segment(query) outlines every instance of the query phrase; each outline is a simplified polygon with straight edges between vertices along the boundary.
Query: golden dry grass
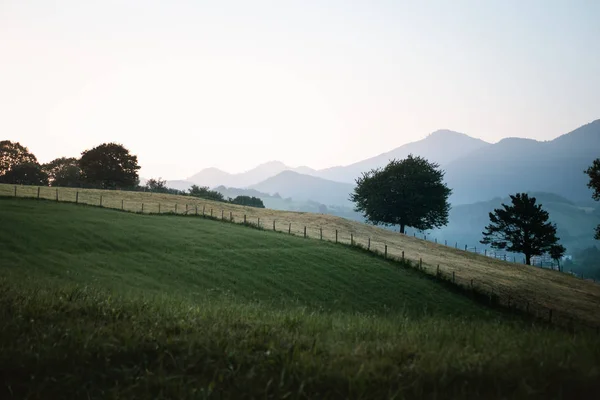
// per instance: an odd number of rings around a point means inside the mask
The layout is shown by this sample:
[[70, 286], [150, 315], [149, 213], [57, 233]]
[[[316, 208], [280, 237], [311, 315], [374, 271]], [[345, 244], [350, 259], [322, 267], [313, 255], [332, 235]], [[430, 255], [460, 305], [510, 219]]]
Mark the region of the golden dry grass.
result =
[[[242, 222], [259, 223], [263, 227], [283, 232], [290, 230], [292, 234], [303, 235], [306, 226], [307, 237], [319, 239], [322, 231], [323, 239], [334, 241], [337, 233], [339, 242], [346, 243], [353, 241], [366, 247], [369, 240], [371, 249], [383, 253], [386, 245], [388, 257], [401, 258], [404, 251], [404, 257], [417, 262], [422, 259], [423, 269], [435, 274], [438, 264], [441, 272], [447, 275], [455, 274], [456, 282], [464, 286], [473, 284], [476, 288], [494, 293], [500, 296], [501, 301], [537, 314], [541, 317], [548, 316], [551, 308], [553, 322], [568, 322], [573, 318], [593, 327], [600, 327], [600, 285], [587, 280], [583, 280], [558, 272], [494, 259], [364, 224], [329, 215], [253, 208], [189, 197], [154, 193], [58, 188], [59, 201], [76, 202], [101, 206], [136, 212], [159, 213], [176, 212], [180, 214], [211, 214], [217, 218], [232, 219], [238, 223]], [[38, 187], [18, 186], [17, 197], [38, 197]], [[41, 187], [39, 191], [39, 198], [56, 200], [56, 188]], [[15, 194], [13, 185], [0, 185], [0, 196], [11, 196]]]

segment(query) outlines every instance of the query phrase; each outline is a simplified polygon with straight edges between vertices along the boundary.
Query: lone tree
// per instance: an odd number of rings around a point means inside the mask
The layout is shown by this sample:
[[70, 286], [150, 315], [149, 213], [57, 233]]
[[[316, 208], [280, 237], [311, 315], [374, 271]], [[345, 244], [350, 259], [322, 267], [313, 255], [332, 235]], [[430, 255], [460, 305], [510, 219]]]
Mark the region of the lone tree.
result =
[[490, 244], [492, 248], [503, 249], [512, 252], [524, 253], [526, 258], [526, 264], [531, 266], [531, 257], [542, 255], [549, 252], [554, 259], [562, 257], [565, 251], [564, 247], [558, 244], [559, 239], [556, 235], [556, 225], [548, 222], [549, 213], [542, 209], [541, 204], [536, 204], [535, 196], [530, 198], [525, 192], [510, 196], [513, 205], [502, 204], [502, 209], [495, 209], [493, 213], [489, 213], [490, 223], [483, 234], [484, 238], [480, 242], [484, 244]]
[[42, 168], [48, 175], [51, 186], [76, 187], [81, 186], [81, 169], [79, 165], [79, 161], [75, 158], [70, 158], [61, 157], [41, 166]]
[[[592, 198], [597, 201], [600, 201], [600, 157], [599, 159], [594, 160], [593, 164], [588, 169], [584, 171], [590, 178], [590, 182], [586, 185], [594, 191], [592, 195]], [[600, 241], [600, 224], [596, 228], [595, 239]]]
[[83, 182], [90, 186], [106, 189], [119, 189], [136, 187], [139, 183], [139, 177], [137, 172], [140, 168], [137, 161], [137, 156], [131, 154], [126, 148], [119, 144], [113, 143], [105, 143], [94, 148], [83, 152], [79, 163], [81, 170]]
[[21, 164], [37, 164], [38, 162], [35, 156], [25, 147], [18, 142], [13, 142], [5, 140], [0, 142], [0, 176], [4, 175], [15, 166]]
[[376, 225], [399, 225], [401, 233], [405, 233], [406, 226], [422, 230], [430, 229], [447, 225], [450, 206], [448, 200], [451, 190], [443, 182], [444, 172], [440, 170], [438, 164], [429, 162], [424, 158], [410, 154], [405, 160], [392, 160], [384, 169], [375, 169], [363, 174], [356, 181], [356, 187], [349, 199], [356, 204], [355, 211], [363, 213], [368, 221]]

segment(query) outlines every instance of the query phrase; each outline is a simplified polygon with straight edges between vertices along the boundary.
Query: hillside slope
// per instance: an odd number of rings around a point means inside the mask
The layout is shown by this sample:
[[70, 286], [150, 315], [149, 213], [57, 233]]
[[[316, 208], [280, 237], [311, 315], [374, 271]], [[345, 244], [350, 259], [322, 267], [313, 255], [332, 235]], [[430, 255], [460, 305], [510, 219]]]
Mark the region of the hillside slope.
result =
[[[549, 309], [553, 309], [553, 319], [569, 321], [570, 317], [585, 321], [593, 327], [600, 325], [600, 285], [557, 272], [493, 259], [460, 250], [465, 244], [459, 242], [458, 249], [415, 238], [346, 219], [320, 214], [278, 211], [237, 206], [232, 204], [215, 202], [197, 198], [150, 193], [91, 190], [81, 190], [79, 194], [79, 202], [114, 208], [123, 208], [133, 211], [146, 213], [171, 212], [194, 214], [211, 213], [214, 217], [232, 219], [239, 224], [246, 218], [248, 222], [259, 223], [270, 230], [274, 224], [277, 231], [302, 235], [306, 226], [307, 237], [319, 238], [322, 231], [323, 239], [333, 241], [337, 238], [339, 242], [360, 244], [366, 247], [370, 240], [371, 249], [384, 253], [386, 244], [388, 256], [406, 258], [417, 262], [422, 259], [423, 268], [431, 273], [435, 273], [437, 267], [446, 274], [455, 274], [457, 281], [468, 285], [472, 280], [474, 286], [493, 291], [505, 299], [509, 298], [523, 306], [528, 303], [531, 311], [538, 310], [540, 316], [547, 315]], [[77, 190], [60, 188], [58, 192], [60, 201], [75, 201]], [[36, 197], [37, 187], [17, 187], [17, 196]], [[56, 190], [52, 188], [41, 188], [39, 197], [55, 200]], [[14, 186], [0, 184], [0, 196], [14, 196]]]
[[332, 311], [380, 313], [386, 309], [403, 310], [415, 316], [429, 313], [471, 315], [489, 313], [486, 309], [448, 291], [412, 270], [395, 268], [383, 260], [327, 242], [308, 240], [200, 218], [182, 218], [141, 215], [64, 203], [40, 202], [22, 199], [0, 199], [0, 226], [12, 228], [0, 230], [1, 275], [27, 280], [45, 277], [80, 283], [93, 282], [95, 286], [125, 290], [136, 289], [158, 293], [179, 293], [194, 299], [204, 299], [209, 294], [230, 296], [244, 302], [267, 302], [274, 306], [289, 305]]
[[600, 348], [596, 335], [581, 331], [576, 335], [538, 325], [482, 307], [420, 273], [343, 246], [204, 219], [130, 214], [96, 207], [33, 200], [1, 198], [0, 203], [0, 369], [3, 373], [0, 398], [168, 398], [187, 399], [210, 398], [346, 398], [377, 399], [397, 396], [408, 399], [517, 398], [547, 399], [559, 393], [567, 398], [592, 398], [598, 392]]

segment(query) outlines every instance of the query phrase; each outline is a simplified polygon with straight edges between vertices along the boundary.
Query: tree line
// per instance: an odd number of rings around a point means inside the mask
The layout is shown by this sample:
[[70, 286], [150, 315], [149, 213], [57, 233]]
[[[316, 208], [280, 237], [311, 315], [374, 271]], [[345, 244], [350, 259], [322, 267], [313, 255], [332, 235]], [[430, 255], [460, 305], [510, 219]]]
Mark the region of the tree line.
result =
[[[42, 165], [30, 151], [19, 143], [5, 140], [0, 142], [0, 183], [128, 190], [136, 190], [192, 196], [247, 206], [265, 208], [262, 199], [249, 196], [241, 196], [225, 199], [220, 192], [194, 185], [186, 192], [168, 188], [165, 180], [152, 178], [143, 186], [139, 186], [138, 163], [137, 156], [133, 155], [122, 144], [106, 143], [82, 152], [80, 158], [59, 158]], [[421, 157], [410, 154], [405, 160], [392, 160], [384, 167], [365, 172], [356, 181], [356, 186], [349, 199], [355, 203], [355, 211], [363, 213], [367, 221], [375, 225], [398, 226], [401, 233], [405, 234], [405, 228], [410, 227], [420, 230], [439, 228], [447, 225], [450, 206], [448, 199], [452, 192], [443, 181], [445, 172], [441, 170], [439, 164], [431, 162]], [[495, 248], [524, 254], [526, 264], [530, 265], [532, 257], [547, 254], [559, 262], [566, 250], [558, 241], [556, 225], [549, 222], [549, 215], [535, 199], [526, 193], [510, 194], [511, 203], [489, 213], [490, 223], [485, 229], [481, 243]], [[600, 158], [583, 172], [591, 178], [587, 186], [593, 191], [592, 198], [600, 202]], [[600, 240], [600, 225], [595, 231], [595, 238]]]
[[39, 163], [36, 156], [30, 152], [28, 148], [19, 143], [5, 140], [0, 142], [0, 183], [24, 185], [88, 188], [139, 191], [146, 191], [190, 196], [254, 207], [265, 208], [262, 200], [256, 197], [244, 196], [225, 199], [222, 194], [207, 187], [192, 186], [187, 192], [168, 188], [165, 181], [160, 178], [148, 180], [145, 185], [141, 186], [138, 172], [140, 168], [136, 154], [132, 155], [123, 145], [115, 143], [104, 143], [89, 150], [82, 151], [80, 158], [72, 158], [61, 157], [44, 164]]
[[[452, 192], [443, 181], [445, 172], [441, 170], [439, 164], [431, 162], [421, 157], [410, 154], [405, 160], [392, 160], [384, 167], [365, 172], [356, 181], [356, 186], [349, 199], [355, 203], [355, 211], [363, 213], [367, 221], [375, 225], [398, 226], [400, 233], [404, 234], [406, 226], [421, 230], [440, 228], [448, 224], [450, 206], [448, 199]], [[502, 204], [500, 208], [489, 213], [490, 224], [485, 227], [480, 243], [489, 245], [493, 248], [524, 254], [526, 264], [530, 266], [532, 257], [548, 254], [559, 263], [566, 250], [558, 241], [556, 224], [549, 222], [550, 216], [534, 198], [525, 193], [510, 194], [511, 204]], [[600, 202], [600, 157], [584, 172], [590, 179], [588, 187], [593, 190], [593, 199]], [[600, 240], [600, 225], [595, 231], [595, 239]]]

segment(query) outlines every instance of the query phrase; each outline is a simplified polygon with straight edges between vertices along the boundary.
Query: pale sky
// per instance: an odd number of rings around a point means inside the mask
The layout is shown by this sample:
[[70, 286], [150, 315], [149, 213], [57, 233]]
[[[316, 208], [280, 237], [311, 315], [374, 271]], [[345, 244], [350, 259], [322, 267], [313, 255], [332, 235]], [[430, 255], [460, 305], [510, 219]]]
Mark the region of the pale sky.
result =
[[80, 152], [107, 141], [121, 142], [139, 157], [142, 177], [185, 178], [206, 167], [215, 167], [238, 173], [270, 160], [280, 160], [291, 166], [306, 165], [316, 168], [352, 163], [424, 137], [438, 129], [451, 129], [494, 142], [511, 135], [546, 141], [600, 117], [600, 1], [503, 0], [375, 1], [210, 1], [190, 0], [152, 1], [110, 0], [96, 1], [0, 0], [0, 138], [22, 142], [43, 162], [62, 156], [79, 156]]

